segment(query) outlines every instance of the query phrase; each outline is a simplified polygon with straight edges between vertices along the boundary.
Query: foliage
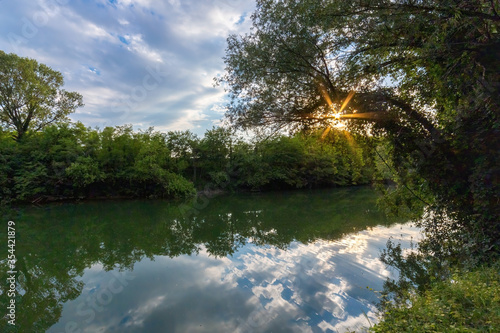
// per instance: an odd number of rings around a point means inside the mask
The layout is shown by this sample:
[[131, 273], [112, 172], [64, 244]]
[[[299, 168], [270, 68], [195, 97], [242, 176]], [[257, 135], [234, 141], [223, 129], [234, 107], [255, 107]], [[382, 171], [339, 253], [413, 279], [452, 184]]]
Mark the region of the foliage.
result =
[[151, 129], [145, 132], [133, 133], [131, 126], [123, 126], [115, 128], [107, 127], [101, 131], [85, 127], [80, 123], [72, 125], [68, 124], [49, 126], [39, 132], [28, 134], [21, 141], [15, 142], [9, 132], [3, 132], [0, 142], [0, 155], [4, 161], [1, 181], [3, 186], [0, 192], [1, 202], [22, 201], [37, 202], [66, 199], [125, 196], [126, 197], [179, 197], [194, 195], [194, 185], [180, 175], [175, 174], [170, 151], [166, 143], [166, 136]]
[[98, 164], [92, 158], [80, 156], [66, 169], [66, 175], [71, 179], [72, 179], [76, 186], [80, 187], [84, 187], [89, 185], [95, 182], [102, 180], [104, 175], [100, 172]]
[[[410, 196], [420, 197], [432, 205], [436, 216], [447, 216], [450, 221], [443, 221], [454, 233], [453, 244], [439, 254], [458, 262], [472, 256], [476, 261], [488, 261], [500, 254], [500, 207], [499, 203], [500, 125], [500, 57], [494, 56], [500, 52], [500, 10], [498, 2], [482, 0], [366, 1], [314, 0], [259, 0], [253, 17], [253, 30], [244, 36], [229, 36], [225, 60], [227, 73], [216, 80], [230, 92], [231, 101], [228, 105], [227, 117], [235, 126], [295, 130], [329, 126], [336, 119], [335, 115], [352, 90], [356, 92], [339, 117], [352, 131], [385, 139], [387, 158], [397, 178], [398, 192], [392, 192], [394, 199], [407, 202]], [[423, 222], [430, 243], [441, 244], [439, 233], [433, 233], [433, 223]]]
[[52, 123], [67, 121], [67, 116], [77, 108], [83, 106], [81, 95], [75, 92], [69, 92], [62, 89], [64, 83], [62, 74], [43, 64], [39, 64], [36, 60], [20, 57], [14, 54], [10, 54], [0, 51], [0, 120], [1, 124], [16, 131], [15, 136], [18, 141], [29, 131], [38, 131]]
[[22, 201], [41, 202], [45, 201], [82, 198], [115, 197], [144, 197], [159, 198], [188, 197], [195, 194], [195, 184], [199, 189], [246, 190], [260, 190], [355, 185], [370, 183], [373, 173], [373, 166], [369, 156], [370, 145], [342, 131], [334, 130], [322, 139], [319, 132], [311, 136], [301, 135], [290, 137], [284, 136], [251, 144], [237, 138], [229, 129], [215, 128], [208, 130], [203, 138], [199, 139], [189, 131], [162, 133], [152, 130], [134, 132], [131, 126], [106, 127], [102, 130], [87, 128], [81, 123], [49, 126], [38, 132], [27, 134], [22, 141], [12, 141], [11, 132], [0, 132], [0, 155], [3, 162], [2, 166], [0, 198], [1, 202]]
[[202, 182], [211, 181], [217, 185], [223, 180], [224, 176], [220, 176], [220, 172], [224, 172], [228, 169], [230, 161], [231, 161], [233, 138], [229, 129], [218, 127], [206, 131], [204, 136], [195, 147], [193, 147], [196, 153], [196, 164], [200, 171], [198, 176]]
[[449, 279], [432, 283], [429, 288], [422, 293], [418, 294], [406, 290], [405, 294], [409, 305], [396, 307], [389, 304], [385, 309], [384, 320], [370, 329], [374, 332], [481, 332], [498, 332], [500, 328], [500, 295], [498, 291], [500, 287], [500, 268], [498, 263], [490, 267], [480, 267], [472, 271], [464, 271], [456, 270]]
[[238, 172], [237, 181], [239, 185], [253, 190], [275, 188], [308, 188], [328, 186], [344, 186], [370, 183], [373, 175], [373, 166], [367, 159], [370, 147], [358, 140], [354, 140], [349, 133], [338, 130], [333, 130], [321, 140], [321, 133], [299, 134], [291, 137], [283, 136], [259, 142], [252, 147], [244, 144], [237, 144], [234, 155], [234, 166]]
[[199, 137], [187, 130], [185, 131], [171, 131], [167, 133], [167, 146], [175, 163], [175, 171], [179, 173], [183, 173], [187, 175], [193, 175], [193, 181], [196, 181], [196, 169], [195, 162], [197, 159], [197, 147], [199, 143]]

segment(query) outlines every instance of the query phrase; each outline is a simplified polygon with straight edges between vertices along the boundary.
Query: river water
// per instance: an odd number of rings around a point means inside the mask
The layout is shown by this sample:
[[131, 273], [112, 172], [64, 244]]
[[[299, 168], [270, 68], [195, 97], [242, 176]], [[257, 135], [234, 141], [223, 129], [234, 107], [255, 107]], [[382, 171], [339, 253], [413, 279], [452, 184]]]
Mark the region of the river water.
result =
[[377, 259], [390, 236], [408, 246], [410, 241], [418, 238], [418, 230], [404, 221], [388, 220], [376, 207], [377, 194], [368, 187], [323, 190], [224, 195], [183, 203], [154, 200], [93, 202], [51, 205], [20, 210], [16, 216], [17, 237], [16, 242], [18, 293], [16, 328], [18, 332], [162, 332], [331, 332], [362, 331], [377, 321], [375, 305], [385, 279], [395, 274]]

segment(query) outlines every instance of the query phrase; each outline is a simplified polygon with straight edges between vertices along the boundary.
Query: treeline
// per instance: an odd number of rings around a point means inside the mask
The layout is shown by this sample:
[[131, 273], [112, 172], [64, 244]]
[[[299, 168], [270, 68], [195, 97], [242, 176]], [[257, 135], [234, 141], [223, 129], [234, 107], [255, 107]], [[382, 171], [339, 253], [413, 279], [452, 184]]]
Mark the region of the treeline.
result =
[[194, 195], [197, 190], [263, 190], [355, 185], [370, 183], [374, 173], [374, 162], [370, 152], [371, 142], [365, 138], [354, 138], [351, 134], [335, 129], [322, 139], [321, 133], [297, 134], [291, 137], [283, 136], [252, 143], [236, 137], [229, 129], [219, 128], [208, 129], [202, 139], [189, 131], [180, 131], [163, 133], [152, 130], [134, 132], [131, 126], [107, 127], [101, 130], [87, 127], [80, 123], [50, 126], [26, 136], [21, 140], [13, 140], [13, 132], [0, 131], [0, 199], [2, 203], [19, 202], [40, 202], [67, 199], [114, 197], [133, 197], [176, 198]]

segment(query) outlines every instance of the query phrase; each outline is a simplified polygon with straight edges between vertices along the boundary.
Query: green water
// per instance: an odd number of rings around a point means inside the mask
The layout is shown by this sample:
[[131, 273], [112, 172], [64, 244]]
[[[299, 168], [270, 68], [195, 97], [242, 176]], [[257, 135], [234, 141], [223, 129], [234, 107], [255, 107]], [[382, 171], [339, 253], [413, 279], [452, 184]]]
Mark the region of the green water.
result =
[[[342, 189], [254, 194], [225, 195], [184, 203], [157, 201], [116, 201], [64, 204], [22, 209], [12, 217], [16, 224], [17, 289], [16, 327], [0, 322], [8, 330], [24, 332], [340, 332], [369, 326], [376, 319], [374, 303], [378, 295], [366, 287], [380, 291], [384, 278], [390, 274], [377, 258], [389, 236], [408, 241], [418, 233], [415, 228], [386, 219], [375, 207], [376, 195], [370, 188]], [[2, 287], [2, 309], [7, 306], [6, 283]], [[3, 259], [1, 281], [6, 280], [7, 264]]]

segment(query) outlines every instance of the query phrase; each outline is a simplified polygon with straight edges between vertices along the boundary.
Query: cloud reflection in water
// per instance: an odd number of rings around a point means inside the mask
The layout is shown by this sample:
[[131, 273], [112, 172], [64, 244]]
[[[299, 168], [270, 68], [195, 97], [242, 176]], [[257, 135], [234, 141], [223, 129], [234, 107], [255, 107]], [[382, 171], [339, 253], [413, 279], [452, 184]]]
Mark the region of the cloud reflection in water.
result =
[[272, 246], [258, 246], [248, 243], [231, 256], [214, 259], [203, 247], [197, 255], [175, 257], [157, 256], [153, 260], [144, 259], [135, 264], [133, 271], [120, 274], [132, 274], [134, 278], [122, 292], [115, 295], [111, 303], [101, 312], [96, 311], [95, 319], [90, 324], [84, 323], [86, 317], [78, 316], [77, 307], [102, 286], [111, 273], [96, 269], [88, 269], [82, 277], [87, 286], [78, 298], [65, 304], [61, 320], [47, 332], [63, 332], [66, 322], [76, 321], [83, 332], [284, 332], [340, 332], [367, 327], [376, 320], [375, 305], [377, 295], [365, 287], [381, 290], [383, 281], [391, 272], [377, 259], [389, 236], [404, 240], [402, 245], [407, 246], [410, 239], [416, 240], [419, 236], [417, 229], [409, 225], [397, 225], [390, 227], [380, 226], [348, 235], [337, 241], [318, 240], [308, 244], [293, 241], [285, 251]]

